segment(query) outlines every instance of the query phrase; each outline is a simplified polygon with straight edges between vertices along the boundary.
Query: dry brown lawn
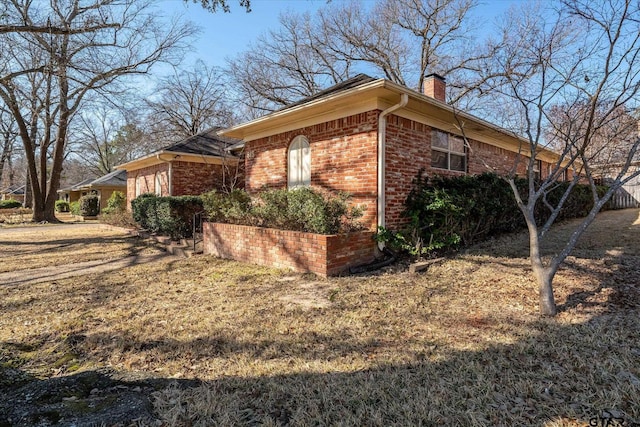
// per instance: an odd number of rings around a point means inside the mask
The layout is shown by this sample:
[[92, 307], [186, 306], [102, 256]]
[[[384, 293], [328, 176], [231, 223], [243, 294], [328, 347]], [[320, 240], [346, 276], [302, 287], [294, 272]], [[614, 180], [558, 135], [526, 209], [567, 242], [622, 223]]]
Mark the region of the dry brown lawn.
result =
[[0, 229], [0, 273], [52, 266], [53, 267], [89, 261], [115, 259], [135, 255], [149, 255], [161, 253], [159, 249], [137, 239], [132, 239], [130, 235], [121, 230], [102, 227], [98, 224], [88, 225], [90, 227], [59, 224], [42, 226], [35, 225], [24, 227], [19, 230], [15, 228]]
[[[558, 275], [555, 284], [560, 313], [554, 320], [538, 317], [536, 289], [528, 269], [525, 235], [508, 236], [476, 247], [414, 276], [399, 268], [380, 273], [323, 280], [310, 275], [300, 275], [202, 256], [125, 268], [120, 271], [33, 285], [0, 286], [0, 362], [41, 378], [106, 367], [125, 372], [176, 379], [176, 385], [158, 391], [152, 396], [156, 413], [168, 425], [336, 425], [587, 426], [609, 415], [630, 426], [640, 421], [640, 210], [602, 213]], [[13, 263], [32, 261], [33, 252], [63, 247], [69, 242], [47, 242], [11, 256]], [[184, 387], [182, 379], [202, 379], [200, 387]], [[121, 250], [116, 236], [101, 250]], [[566, 237], [568, 225], [555, 228], [553, 236]]]

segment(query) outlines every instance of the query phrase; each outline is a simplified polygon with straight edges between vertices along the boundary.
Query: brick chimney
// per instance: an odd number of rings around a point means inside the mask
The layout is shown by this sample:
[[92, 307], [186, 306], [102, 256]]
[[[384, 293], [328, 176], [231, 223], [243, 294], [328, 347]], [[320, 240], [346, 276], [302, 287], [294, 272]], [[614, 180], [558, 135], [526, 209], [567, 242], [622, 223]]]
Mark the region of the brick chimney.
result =
[[433, 73], [426, 76], [423, 85], [423, 94], [443, 102], [446, 102], [446, 83], [444, 78], [437, 74]]

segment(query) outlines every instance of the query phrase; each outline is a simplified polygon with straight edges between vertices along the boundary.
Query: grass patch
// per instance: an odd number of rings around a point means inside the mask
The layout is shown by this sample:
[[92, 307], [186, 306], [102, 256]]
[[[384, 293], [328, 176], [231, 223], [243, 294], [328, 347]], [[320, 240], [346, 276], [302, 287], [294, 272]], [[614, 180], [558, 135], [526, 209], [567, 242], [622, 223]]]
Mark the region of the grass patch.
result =
[[[526, 236], [516, 235], [477, 246], [416, 276], [400, 271], [325, 280], [208, 257], [165, 261], [126, 268], [119, 271], [32, 285], [0, 286], [0, 364], [20, 359], [20, 370], [41, 378], [103, 367], [167, 378], [204, 380], [199, 387], [169, 387], [153, 394], [156, 411], [167, 425], [501, 425], [586, 426], [594, 416], [622, 415], [627, 423], [640, 422], [640, 294], [640, 222], [637, 210], [603, 213], [557, 276], [556, 287], [560, 315], [553, 319], [539, 319], [535, 284], [531, 278], [525, 250]], [[559, 237], [569, 232], [562, 224], [555, 231]], [[558, 249], [557, 243], [544, 249], [550, 252]]]
[[14, 230], [0, 231], [0, 273], [51, 266], [56, 267], [63, 265], [96, 260], [121, 258], [125, 256], [161, 253], [161, 250], [148, 244], [121, 231], [105, 229], [99, 227], [83, 228], [75, 228], [74, 226], [61, 224], [44, 229], [40, 227], [26, 227], [18, 233]]

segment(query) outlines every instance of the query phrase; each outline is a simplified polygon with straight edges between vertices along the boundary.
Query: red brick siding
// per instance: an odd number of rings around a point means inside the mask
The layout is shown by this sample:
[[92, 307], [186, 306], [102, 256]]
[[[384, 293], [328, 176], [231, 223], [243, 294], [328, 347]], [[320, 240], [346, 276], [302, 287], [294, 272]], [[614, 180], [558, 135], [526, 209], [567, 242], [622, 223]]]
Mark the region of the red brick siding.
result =
[[141, 178], [140, 185], [140, 194], [151, 193], [155, 193], [155, 173], [161, 173], [162, 195], [169, 195], [168, 184], [168, 163], [160, 163], [155, 165], [143, 168], [133, 171], [127, 171], [127, 198], [128, 206], [130, 206], [130, 202], [136, 197], [136, 179]]
[[363, 222], [375, 228], [376, 218], [377, 176], [377, 119], [379, 112], [372, 111], [359, 114], [247, 142], [245, 149], [246, 158], [245, 169], [246, 176], [245, 187], [250, 192], [255, 192], [266, 188], [287, 188], [287, 151], [290, 143], [298, 135], [303, 135], [309, 140], [311, 151], [311, 185], [334, 192], [341, 191], [349, 192], [353, 197], [353, 203], [366, 208]]
[[387, 118], [385, 162], [386, 163], [385, 180], [386, 189], [385, 194], [386, 203], [385, 210], [386, 225], [390, 228], [394, 228], [407, 221], [401, 218], [401, 213], [404, 209], [404, 203], [408, 194], [411, 189], [412, 181], [417, 175], [421, 168], [430, 173], [431, 155], [430, 145], [431, 141], [431, 128], [423, 124], [390, 114]]
[[223, 169], [222, 165], [175, 161], [172, 163], [173, 167], [172, 174], [172, 192], [174, 196], [185, 195], [198, 195], [213, 189], [221, 190], [223, 186]]
[[340, 235], [326, 235], [217, 223], [204, 223], [204, 252], [219, 257], [278, 268], [287, 268], [302, 272], [312, 272], [324, 277], [338, 275], [346, 271], [352, 266], [368, 263], [375, 259], [376, 244], [372, 238], [372, 231], [358, 232]]
[[[304, 135], [309, 139], [311, 150], [311, 184], [332, 191], [346, 191], [354, 196], [354, 202], [366, 207], [364, 223], [375, 229], [377, 221], [377, 125], [379, 110], [359, 114], [247, 142], [245, 152], [246, 189], [251, 193], [266, 188], [285, 188], [287, 184], [287, 148], [295, 136]], [[431, 126], [390, 114], [387, 118], [386, 139], [386, 167], [385, 176], [386, 222], [388, 227], [396, 228], [406, 222], [401, 216], [405, 200], [411, 188], [412, 182], [421, 168], [430, 174], [449, 175], [460, 175], [465, 173], [431, 168]], [[468, 173], [478, 174], [488, 171], [486, 165], [496, 168], [496, 172], [506, 174], [514, 164], [518, 154], [491, 145], [471, 140], [471, 149], [468, 154]], [[526, 171], [526, 158], [519, 163], [517, 173], [524, 176]], [[542, 177], [548, 173], [548, 164], [542, 163]]]
[[[401, 216], [406, 198], [411, 188], [413, 180], [421, 169], [430, 174], [453, 176], [465, 173], [431, 168], [431, 127], [414, 121], [396, 116], [390, 114], [387, 118], [386, 141], [386, 170], [385, 174], [386, 189], [385, 193], [386, 203], [386, 223], [389, 228], [396, 228], [407, 222]], [[480, 174], [488, 171], [487, 166], [493, 167], [498, 174], [508, 174], [518, 158], [518, 154], [507, 150], [474, 140], [469, 140], [471, 148], [467, 154], [468, 174]], [[526, 176], [527, 157], [522, 157], [517, 168], [517, 175]], [[548, 163], [542, 161], [542, 168], [541, 172], [544, 179], [548, 174]]]
[[[198, 195], [213, 189], [222, 189], [224, 181], [223, 170], [223, 166], [216, 164], [208, 164], [189, 162], [174, 161], [172, 164], [172, 177], [171, 194], [169, 194], [169, 184], [168, 180], [169, 172], [169, 164], [165, 162], [137, 170], [127, 172], [127, 199], [129, 203], [135, 196], [136, 178], [141, 177], [141, 190], [140, 194], [149, 193], [155, 193], [155, 175], [158, 171], [161, 175], [162, 196], [170, 195], [174, 196], [187, 195]], [[236, 173], [236, 166], [228, 166], [228, 173]], [[243, 186], [244, 182], [241, 178], [239, 187]]]

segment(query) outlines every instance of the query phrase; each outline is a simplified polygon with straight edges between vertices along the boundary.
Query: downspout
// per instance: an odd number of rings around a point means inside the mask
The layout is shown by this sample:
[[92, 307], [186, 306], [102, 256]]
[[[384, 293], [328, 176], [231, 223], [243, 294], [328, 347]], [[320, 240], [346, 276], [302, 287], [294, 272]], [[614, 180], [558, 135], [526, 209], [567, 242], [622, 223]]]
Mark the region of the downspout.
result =
[[157, 155], [156, 153], [156, 157], [159, 161], [168, 163], [168, 195], [171, 196], [173, 195], [172, 186], [173, 188], [172, 179], [172, 175], [173, 175], [172, 171], [173, 169], [172, 160], [165, 160], [160, 157], [162, 153], [158, 153]]
[[[385, 227], [386, 223], [385, 218], [385, 207], [386, 203], [385, 198], [385, 173], [386, 169], [385, 158], [386, 128], [386, 116], [394, 111], [407, 105], [408, 101], [408, 94], [403, 92], [399, 103], [388, 108], [380, 113], [378, 120], [378, 184], [377, 211], [378, 227]], [[378, 242], [378, 246], [381, 251], [383, 250], [385, 246], [384, 242]]]

